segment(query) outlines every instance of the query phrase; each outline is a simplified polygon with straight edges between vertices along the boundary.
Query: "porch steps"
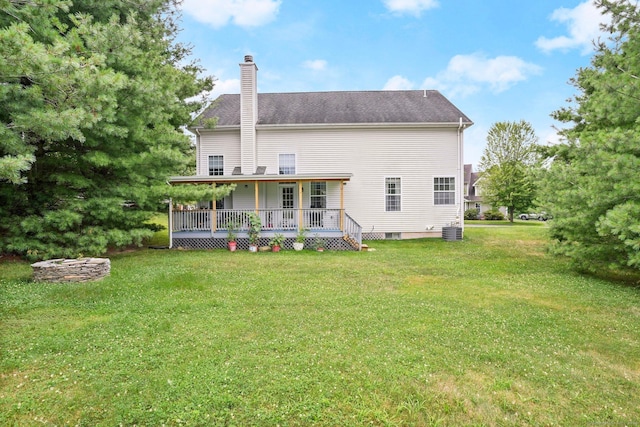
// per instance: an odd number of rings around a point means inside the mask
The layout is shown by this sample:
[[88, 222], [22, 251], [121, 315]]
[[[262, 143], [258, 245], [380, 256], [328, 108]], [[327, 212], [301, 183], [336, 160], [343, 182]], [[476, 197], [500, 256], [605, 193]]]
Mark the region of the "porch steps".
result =
[[357, 241], [350, 236], [348, 235], [344, 235], [343, 238], [343, 240], [347, 242], [350, 246], [357, 250], [361, 250], [364, 245], [361, 246]]

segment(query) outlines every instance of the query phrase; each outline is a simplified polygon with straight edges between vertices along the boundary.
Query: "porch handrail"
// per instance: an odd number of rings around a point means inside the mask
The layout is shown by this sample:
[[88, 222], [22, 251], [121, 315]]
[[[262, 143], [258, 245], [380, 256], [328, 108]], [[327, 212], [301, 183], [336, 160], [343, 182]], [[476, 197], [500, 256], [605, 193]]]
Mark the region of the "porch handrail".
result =
[[211, 228], [211, 216], [212, 210], [208, 209], [194, 209], [190, 210], [172, 210], [172, 231], [209, 231]]
[[344, 227], [345, 225], [344, 234], [345, 238], [351, 239], [355, 243], [356, 243], [360, 249], [362, 245], [362, 228], [355, 220], [345, 213], [345, 222]]

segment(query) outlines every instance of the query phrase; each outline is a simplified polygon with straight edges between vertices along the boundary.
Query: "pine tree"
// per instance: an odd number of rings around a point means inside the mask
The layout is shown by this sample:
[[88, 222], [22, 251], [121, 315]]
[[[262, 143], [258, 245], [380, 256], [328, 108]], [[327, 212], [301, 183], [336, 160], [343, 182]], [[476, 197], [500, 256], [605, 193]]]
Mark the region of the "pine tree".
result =
[[[0, 0], [0, 118], [0, 218], [0, 251], [26, 255], [32, 258], [68, 257], [103, 254], [108, 247], [139, 244], [155, 230], [147, 221], [170, 194], [166, 179], [184, 170], [192, 148], [181, 128], [202, 105], [199, 101], [184, 101], [212, 88], [212, 78], [198, 78], [202, 69], [195, 63], [186, 61], [190, 50], [175, 42], [177, 8], [172, 0], [133, 1], [117, 0], [36, 0], [32, 1]], [[124, 207], [127, 201], [135, 202], [135, 209]], [[225, 190], [208, 190], [209, 196]]]
[[599, 42], [590, 67], [579, 70], [572, 82], [579, 91], [571, 106], [560, 109], [554, 113], [554, 118], [573, 125], [561, 133], [567, 140], [552, 152], [553, 161], [543, 185], [543, 201], [553, 213], [555, 218], [551, 226], [554, 252], [571, 257], [578, 267], [591, 271], [607, 266], [612, 268], [629, 267], [640, 270], [640, 60], [640, 12], [635, 2], [601, 0], [596, 2], [603, 12], [612, 16], [611, 24], [606, 28], [611, 34], [609, 42]]

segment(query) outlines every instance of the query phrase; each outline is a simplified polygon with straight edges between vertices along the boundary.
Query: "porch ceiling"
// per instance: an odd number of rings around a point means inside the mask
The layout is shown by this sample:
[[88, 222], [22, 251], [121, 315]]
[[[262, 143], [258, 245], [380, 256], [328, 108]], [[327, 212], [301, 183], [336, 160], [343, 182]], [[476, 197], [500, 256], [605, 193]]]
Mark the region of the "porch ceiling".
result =
[[326, 174], [307, 174], [285, 175], [233, 175], [211, 176], [176, 176], [170, 177], [168, 182], [171, 184], [196, 184], [219, 183], [257, 182], [281, 182], [285, 181], [289, 182], [310, 181], [349, 181], [353, 174], [351, 173], [328, 173]]

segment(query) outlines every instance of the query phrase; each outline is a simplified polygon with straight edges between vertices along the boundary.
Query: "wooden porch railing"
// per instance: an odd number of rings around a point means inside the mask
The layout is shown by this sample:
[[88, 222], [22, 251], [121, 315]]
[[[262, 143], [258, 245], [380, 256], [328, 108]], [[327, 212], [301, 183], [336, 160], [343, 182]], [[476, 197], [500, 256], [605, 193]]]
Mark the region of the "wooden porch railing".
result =
[[[262, 223], [262, 231], [285, 232], [295, 233], [299, 228], [303, 228], [312, 233], [335, 232], [352, 247], [359, 250], [362, 244], [362, 227], [342, 209], [259, 209], [257, 212], [261, 219]], [[196, 209], [192, 210], [171, 210], [170, 223], [171, 234], [175, 232], [210, 232], [212, 237], [216, 231], [225, 232], [228, 228], [229, 224], [233, 224], [238, 232], [243, 233], [249, 230], [249, 215], [257, 211], [253, 209], [225, 210]], [[302, 217], [302, 224], [298, 223]]]
[[[226, 230], [231, 223], [240, 231], [246, 231], [249, 227], [249, 213], [257, 212], [254, 209], [226, 210], [196, 209], [194, 210], [173, 210], [172, 215], [172, 231], [209, 231]], [[261, 209], [257, 211], [262, 221], [262, 230], [267, 231], [295, 231], [299, 229], [300, 209]], [[347, 216], [341, 209], [302, 209], [302, 227], [309, 230], [340, 231], [341, 224], [341, 215]], [[215, 222], [211, 221], [215, 212]], [[342, 221], [345, 226], [350, 221]]]

